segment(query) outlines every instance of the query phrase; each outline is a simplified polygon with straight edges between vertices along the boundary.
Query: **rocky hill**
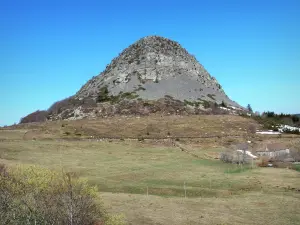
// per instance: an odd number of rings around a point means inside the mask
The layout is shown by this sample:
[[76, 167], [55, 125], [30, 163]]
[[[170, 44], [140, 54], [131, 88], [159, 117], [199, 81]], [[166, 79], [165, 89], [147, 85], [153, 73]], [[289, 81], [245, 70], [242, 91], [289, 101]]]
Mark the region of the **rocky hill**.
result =
[[139, 40], [124, 50], [118, 57], [114, 58], [104, 71], [90, 80], [73, 96], [64, 100], [55, 103], [46, 111], [40, 111], [30, 114], [31, 119], [23, 118], [23, 121], [31, 121], [35, 118], [54, 119], [74, 119], [86, 117], [94, 117], [106, 115], [125, 114], [146, 114], [161, 111], [169, 113], [204, 113], [222, 104], [221, 108], [242, 109], [237, 103], [228, 98], [221, 86], [214, 77], [209, 74], [201, 64], [178, 43], [163, 37], [155, 36], [148, 36]]
[[223, 101], [227, 104], [237, 106], [237, 104], [229, 99], [226, 95], [220, 84], [207, 72], [201, 64], [178, 43], [169, 39], [157, 36], [150, 36], [141, 39], [127, 48], [117, 57], [113, 60], [100, 75], [94, 77], [83, 86], [76, 95], [77, 98], [96, 97], [99, 93], [99, 89], [106, 86], [110, 94], [117, 95], [121, 92], [136, 92], [138, 96], [144, 99], [158, 99], [168, 95], [182, 101], [187, 100], [192, 101], [196, 101], [200, 99], [209, 101], [213, 100], [219, 103]]

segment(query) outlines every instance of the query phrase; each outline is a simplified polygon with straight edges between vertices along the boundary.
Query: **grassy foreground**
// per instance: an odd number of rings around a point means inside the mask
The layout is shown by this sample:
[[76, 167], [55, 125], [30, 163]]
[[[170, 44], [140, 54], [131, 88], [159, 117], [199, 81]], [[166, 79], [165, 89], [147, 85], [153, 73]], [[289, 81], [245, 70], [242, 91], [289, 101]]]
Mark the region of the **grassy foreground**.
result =
[[200, 149], [192, 149], [198, 154], [198, 158], [184, 152], [168, 143], [153, 145], [132, 141], [109, 142], [103, 141], [71, 141], [55, 140], [33, 141], [15, 140], [0, 142], [0, 162], [10, 165], [17, 164], [35, 164], [54, 169], [62, 168], [66, 171], [76, 171], [80, 176], [87, 177], [92, 184], [96, 184], [102, 192], [103, 199], [112, 212], [123, 212], [127, 217], [129, 224], [299, 224], [300, 216], [296, 211], [300, 206], [300, 193], [296, 191], [300, 186], [300, 173], [294, 170], [267, 168], [240, 168], [236, 165], [224, 164], [219, 161], [206, 157], [208, 152], [216, 155], [221, 149], [210, 149], [206, 151]]

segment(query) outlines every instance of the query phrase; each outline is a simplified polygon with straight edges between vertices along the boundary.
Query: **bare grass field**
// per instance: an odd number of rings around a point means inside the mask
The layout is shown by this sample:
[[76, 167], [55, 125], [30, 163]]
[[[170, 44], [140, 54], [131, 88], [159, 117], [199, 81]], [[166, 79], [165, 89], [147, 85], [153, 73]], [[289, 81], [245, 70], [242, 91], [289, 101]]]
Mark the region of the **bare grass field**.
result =
[[[244, 118], [233, 118], [236, 122], [228, 122], [232, 128], [225, 124], [233, 117], [224, 116], [213, 119], [209, 117], [203, 118], [192, 117], [183, 122], [180, 118], [171, 123], [169, 118], [165, 121], [155, 118], [140, 119], [130, 118], [128, 124], [124, 122], [116, 123], [117, 119], [105, 119], [98, 121], [63, 121], [39, 124], [17, 126], [13, 129], [0, 129], [0, 162], [10, 166], [18, 164], [33, 164], [57, 170], [72, 171], [82, 177], [86, 177], [90, 183], [98, 186], [104, 203], [110, 212], [124, 213], [128, 224], [172, 224], [176, 225], [197, 224], [300, 224], [300, 218], [300, 172], [288, 169], [263, 168], [225, 164], [216, 158], [226, 145], [242, 141], [247, 139], [225, 137], [200, 139], [179, 139], [174, 146], [174, 140], [150, 140], [140, 141], [127, 139], [123, 140], [111, 140], [85, 139], [89, 134], [84, 127], [95, 130], [97, 135], [120, 135], [126, 137], [137, 136], [146, 131], [147, 124], [153, 124], [155, 129], [160, 129], [162, 136], [170, 130], [172, 134], [180, 135], [213, 134], [217, 131], [219, 135], [227, 130], [232, 133], [240, 131], [246, 134], [245, 130], [250, 121]], [[87, 132], [78, 139], [66, 138], [66, 129], [74, 129], [78, 129], [69, 135], [74, 137], [77, 132]], [[210, 132], [208, 127], [214, 125], [215, 119], [219, 121]], [[188, 123], [193, 128], [188, 134]], [[253, 137], [255, 142], [262, 137]], [[261, 142], [267, 141], [264, 137]], [[30, 133], [35, 135], [29, 137]], [[187, 151], [182, 150], [179, 145]]]

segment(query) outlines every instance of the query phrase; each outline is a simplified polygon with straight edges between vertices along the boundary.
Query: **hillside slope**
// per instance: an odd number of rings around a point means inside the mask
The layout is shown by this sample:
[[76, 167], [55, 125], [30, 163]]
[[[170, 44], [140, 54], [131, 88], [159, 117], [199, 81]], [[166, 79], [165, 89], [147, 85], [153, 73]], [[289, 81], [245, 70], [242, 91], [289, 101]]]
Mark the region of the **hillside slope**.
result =
[[109, 64], [103, 72], [86, 83], [79, 91], [76, 95], [77, 98], [93, 97], [97, 97], [101, 88], [108, 87], [108, 92], [113, 95], [117, 95], [121, 92], [136, 92], [138, 96], [144, 99], [158, 99], [168, 95], [182, 101], [187, 100], [192, 101], [196, 101], [200, 99], [209, 101], [213, 100], [219, 103], [223, 101], [230, 105], [239, 106], [229, 99], [220, 85], [215, 78], [210, 75], [199, 62], [178, 43], [169, 39], [157, 36], [149, 36], [141, 39], [127, 48], [116, 58]]
[[[201, 64], [178, 43], [169, 39], [157, 36], [149, 36], [139, 40], [121, 52], [106, 68], [103, 72], [89, 80], [75, 95], [61, 101], [56, 102], [46, 111], [38, 111], [29, 115], [21, 120], [21, 123], [39, 121], [63, 119], [70, 119], [93, 118], [101, 116], [109, 116], [119, 114], [140, 114], [145, 115], [158, 112], [176, 114], [196, 114], [207, 113], [210, 109], [214, 109], [222, 104], [236, 110], [244, 110], [237, 103], [228, 98], [221, 86], [214, 77], [209, 74]], [[214, 114], [221, 113], [215, 110]]]

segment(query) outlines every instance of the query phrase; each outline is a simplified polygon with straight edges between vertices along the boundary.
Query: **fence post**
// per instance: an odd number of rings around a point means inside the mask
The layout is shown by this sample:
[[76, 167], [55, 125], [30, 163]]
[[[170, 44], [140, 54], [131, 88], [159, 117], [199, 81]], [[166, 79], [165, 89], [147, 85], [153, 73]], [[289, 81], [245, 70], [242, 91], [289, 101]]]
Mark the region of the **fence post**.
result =
[[185, 196], [186, 199], [186, 182], [184, 182], [184, 186]]

